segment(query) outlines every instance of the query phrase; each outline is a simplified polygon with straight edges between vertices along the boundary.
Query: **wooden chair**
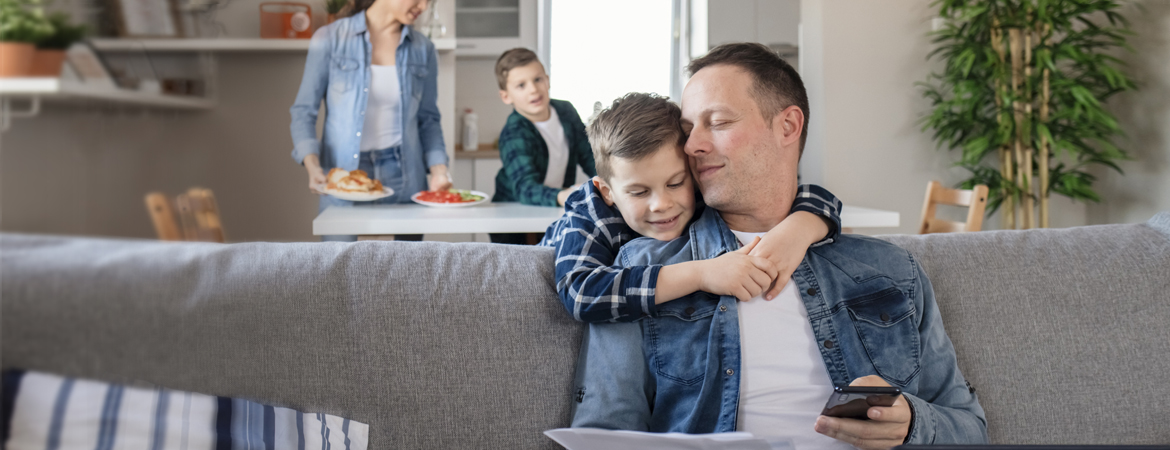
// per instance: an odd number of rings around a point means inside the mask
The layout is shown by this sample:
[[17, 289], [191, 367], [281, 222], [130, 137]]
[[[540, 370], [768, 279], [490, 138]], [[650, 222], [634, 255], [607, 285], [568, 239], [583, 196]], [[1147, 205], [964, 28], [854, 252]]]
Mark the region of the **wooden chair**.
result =
[[[922, 216], [922, 220], [919, 230], [920, 234], [955, 232], [971, 232], [980, 231], [988, 195], [988, 187], [984, 185], [977, 185], [971, 190], [960, 190], [944, 188], [938, 181], [931, 181], [928, 185]], [[938, 204], [969, 207], [966, 222], [956, 222], [935, 218], [936, 208]]]
[[176, 196], [173, 202], [160, 192], [151, 192], [146, 195], [145, 202], [158, 236], [160, 240], [181, 241], [226, 242], [217, 205], [213, 194], [210, 190], [196, 187], [189, 189], [186, 193]]

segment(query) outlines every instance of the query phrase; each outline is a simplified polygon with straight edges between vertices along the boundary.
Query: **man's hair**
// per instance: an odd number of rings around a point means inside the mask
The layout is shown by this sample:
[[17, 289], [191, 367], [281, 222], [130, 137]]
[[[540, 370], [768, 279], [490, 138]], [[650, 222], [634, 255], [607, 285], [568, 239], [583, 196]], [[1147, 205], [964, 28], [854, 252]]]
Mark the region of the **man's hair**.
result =
[[667, 98], [655, 94], [639, 93], [630, 93], [615, 100], [609, 108], [601, 111], [588, 127], [587, 134], [593, 151], [596, 169], [599, 176], [608, 182], [613, 174], [612, 158], [619, 158], [632, 161], [636, 161], [652, 154], [666, 144], [684, 145], [686, 137], [681, 125], [681, 109]]
[[506, 90], [507, 78], [510, 71], [515, 68], [527, 65], [533, 62], [540, 62], [537, 54], [526, 48], [519, 47], [511, 49], [504, 52], [498, 59], [495, 66], [495, 72], [500, 90]]
[[692, 75], [707, 67], [719, 65], [728, 65], [740, 68], [750, 74], [753, 79], [753, 83], [749, 90], [770, 129], [774, 117], [787, 107], [795, 105], [803, 112], [804, 120], [800, 141], [800, 150], [802, 154], [808, 133], [809, 105], [807, 93], [800, 76], [794, 68], [766, 46], [756, 43], [732, 43], [718, 46], [704, 56], [694, 60], [688, 66], [688, 70]]

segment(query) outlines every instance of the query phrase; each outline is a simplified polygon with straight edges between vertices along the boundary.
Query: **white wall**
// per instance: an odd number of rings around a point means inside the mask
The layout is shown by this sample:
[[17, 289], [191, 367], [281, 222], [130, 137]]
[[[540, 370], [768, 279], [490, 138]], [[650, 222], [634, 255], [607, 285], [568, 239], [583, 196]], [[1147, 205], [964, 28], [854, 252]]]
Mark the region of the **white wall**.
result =
[[[480, 143], [491, 145], [496, 142], [507, 118], [514, 109], [510, 106], [506, 105], [500, 100], [498, 86], [494, 72], [496, 59], [489, 57], [459, 57], [456, 63], [456, 85], [455, 104], [457, 112], [461, 115], [464, 109], [471, 108], [477, 113], [479, 138]], [[456, 137], [461, 136], [462, 123], [460, 118], [455, 125]]]
[[800, 0], [709, 0], [708, 5], [708, 42], [710, 47], [732, 42], [759, 42], [765, 44], [789, 44], [796, 45], [799, 39], [798, 27], [800, 22]]
[[1131, 4], [1123, 12], [1131, 21], [1136, 36], [1130, 40], [1134, 53], [1125, 52], [1120, 55], [1128, 64], [1131, 75], [1138, 81], [1140, 91], [1135, 94], [1121, 94], [1109, 106], [1116, 114], [1129, 138], [1120, 142], [1121, 147], [1129, 151], [1134, 160], [1121, 164], [1124, 174], [1099, 169], [1098, 192], [1107, 200], [1097, 204], [1090, 204], [1087, 209], [1087, 222], [1091, 224], [1144, 222], [1159, 211], [1170, 211], [1170, 102], [1170, 58], [1170, 2], [1154, 0], [1141, 1], [1142, 10]]

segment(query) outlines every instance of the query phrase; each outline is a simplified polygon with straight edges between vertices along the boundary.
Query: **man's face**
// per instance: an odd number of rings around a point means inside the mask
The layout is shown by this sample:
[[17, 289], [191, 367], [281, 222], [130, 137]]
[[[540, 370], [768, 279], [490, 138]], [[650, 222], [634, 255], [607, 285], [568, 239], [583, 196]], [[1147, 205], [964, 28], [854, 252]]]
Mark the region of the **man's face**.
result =
[[754, 81], [749, 73], [737, 67], [728, 65], [717, 65], [703, 68], [691, 78], [682, 95], [682, 115], [683, 127], [689, 134], [684, 150], [690, 158], [691, 169], [707, 204], [722, 212], [747, 213], [760, 205], [759, 196], [764, 195], [785, 195], [786, 185], [791, 184], [791, 194], [795, 193], [796, 164], [799, 160], [799, 147], [791, 148], [785, 137], [784, 111], [772, 119], [772, 128], [762, 114], [750, 91]]
[[694, 189], [688, 169], [686, 156], [676, 144], [670, 143], [663, 146], [652, 154], [636, 161], [613, 157], [611, 164], [613, 172], [608, 181], [595, 177], [595, 183], [607, 204], [616, 205], [626, 223], [636, 232], [644, 236], [664, 241], [668, 241], [681, 236], [694, 213], [695, 205]]
[[547, 120], [550, 102], [549, 96], [550, 82], [542, 64], [538, 60], [526, 65], [517, 67], [508, 71], [505, 89], [500, 91], [501, 99], [505, 104], [511, 105], [524, 116], [532, 120]]

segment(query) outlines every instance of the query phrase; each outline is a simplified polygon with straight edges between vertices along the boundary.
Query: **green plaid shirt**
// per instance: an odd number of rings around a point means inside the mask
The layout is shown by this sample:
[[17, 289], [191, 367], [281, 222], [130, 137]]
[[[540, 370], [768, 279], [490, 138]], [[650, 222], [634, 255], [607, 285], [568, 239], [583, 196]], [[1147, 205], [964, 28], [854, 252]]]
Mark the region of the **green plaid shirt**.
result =
[[[560, 190], [543, 185], [548, 166], [548, 146], [532, 122], [513, 110], [501, 132], [499, 140], [500, 155], [503, 165], [496, 178], [496, 188], [492, 202], [518, 202], [531, 205], [557, 206], [557, 195]], [[586, 133], [585, 127], [577, 112], [569, 102], [552, 99], [549, 105], [557, 111], [568, 145], [570, 154], [562, 189], [576, 185], [576, 168], [578, 164], [589, 177], [597, 176], [592, 151]]]

